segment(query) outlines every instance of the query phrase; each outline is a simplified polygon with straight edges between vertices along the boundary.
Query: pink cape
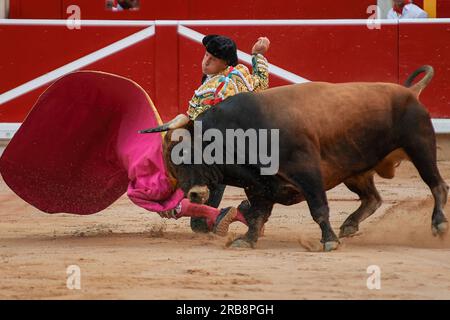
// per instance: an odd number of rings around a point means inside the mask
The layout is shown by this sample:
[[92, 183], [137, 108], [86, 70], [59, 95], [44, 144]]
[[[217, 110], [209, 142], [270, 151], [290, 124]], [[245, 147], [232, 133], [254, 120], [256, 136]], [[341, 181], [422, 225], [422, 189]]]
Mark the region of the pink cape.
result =
[[183, 198], [182, 191], [173, 187], [168, 179], [162, 155], [162, 136], [158, 134], [139, 134], [138, 130], [156, 126], [162, 122], [151, 100], [142, 88], [131, 80], [110, 74], [90, 71], [82, 71], [69, 74], [54, 82], [40, 97], [22, 125], [8, 145], [0, 160], [0, 172], [8, 186], [19, 196], [30, 204], [47, 213], [55, 213], [92, 214], [105, 209], [126, 192], [131, 201], [148, 210], [157, 212], [174, 208]]

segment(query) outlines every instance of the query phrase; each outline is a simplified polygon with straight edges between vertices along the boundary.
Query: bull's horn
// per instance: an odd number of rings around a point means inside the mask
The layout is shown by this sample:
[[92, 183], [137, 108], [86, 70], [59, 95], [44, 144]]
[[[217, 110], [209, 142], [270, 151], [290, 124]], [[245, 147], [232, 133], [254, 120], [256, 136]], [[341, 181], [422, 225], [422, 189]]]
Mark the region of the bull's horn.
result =
[[148, 133], [161, 132], [175, 129], [179, 128], [183, 126], [189, 122], [189, 117], [184, 114], [180, 114], [168, 122], [155, 128], [151, 128], [143, 130], [140, 130], [139, 133]]

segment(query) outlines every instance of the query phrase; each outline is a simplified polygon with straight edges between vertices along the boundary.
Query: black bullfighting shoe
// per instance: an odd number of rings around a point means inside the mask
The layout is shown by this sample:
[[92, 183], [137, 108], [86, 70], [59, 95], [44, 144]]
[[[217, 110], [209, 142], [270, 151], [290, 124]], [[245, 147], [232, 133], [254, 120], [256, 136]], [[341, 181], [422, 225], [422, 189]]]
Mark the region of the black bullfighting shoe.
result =
[[213, 230], [214, 233], [220, 236], [226, 236], [228, 232], [229, 227], [235, 218], [237, 214], [237, 209], [234, 207], [226, 207], [228, 208], [221, 209], [219, 214], [216, 219]]
[[196, 233], [209, 233], [211, 230], [209, 226], [208, 225], [206, 218], [201, 218], [191, 217], [190, 222], [191, 229]]
[[249, 200], [246, 199], [241, 202], [237, 208], [244, 216], [247, 214], [250, 209], [251, 204], [250, 204]]

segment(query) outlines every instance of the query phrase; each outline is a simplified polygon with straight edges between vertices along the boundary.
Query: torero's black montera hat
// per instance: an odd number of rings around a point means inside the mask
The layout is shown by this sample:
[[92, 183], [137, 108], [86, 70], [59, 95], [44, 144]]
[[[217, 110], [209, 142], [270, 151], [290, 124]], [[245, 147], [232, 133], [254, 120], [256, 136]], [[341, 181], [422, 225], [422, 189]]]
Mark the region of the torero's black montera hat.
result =
[[202, 42], [206, 49], [206, 51], [213, 55], [215, 57], [226, 61], [228, 65], [232, 66], [236, 66], [238, 63], [237, 51], [237, 47], [234, 41], [227, 37], [219, 35], [208, 35], [203, 38]]

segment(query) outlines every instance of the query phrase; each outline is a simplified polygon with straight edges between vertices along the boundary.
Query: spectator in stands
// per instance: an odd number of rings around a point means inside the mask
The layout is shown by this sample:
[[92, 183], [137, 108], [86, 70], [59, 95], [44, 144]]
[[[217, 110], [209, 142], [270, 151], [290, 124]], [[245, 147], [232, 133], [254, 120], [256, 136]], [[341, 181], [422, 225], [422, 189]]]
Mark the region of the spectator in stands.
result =
[[428, 18], [428, 14], [418, 6], [414, 4], [412, 0], [393, 0], [393, 8], [388, 12], [387, 19], [405, 19], [424, 18]]
[[109, 0], [106, 5], [107, 9], [114, 11], [133, 10], [137, 10], [139, 7], [139, 0]]
[[8, 13], [9, 5], [8, 1], [4, 0], [0, 0], [0, 19], [8, 18]]

